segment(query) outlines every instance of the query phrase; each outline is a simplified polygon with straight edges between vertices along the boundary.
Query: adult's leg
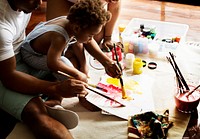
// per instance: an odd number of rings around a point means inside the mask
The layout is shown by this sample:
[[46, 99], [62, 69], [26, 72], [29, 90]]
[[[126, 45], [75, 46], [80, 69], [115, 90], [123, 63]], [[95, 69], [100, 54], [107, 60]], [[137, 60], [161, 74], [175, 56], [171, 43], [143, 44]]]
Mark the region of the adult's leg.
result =
[[18, 120], [6, 112], [1, 109], [0, 110], [0, 139], [4, 139], [8, 136], [15, 126]]
[[14, 116], [18, 119], [24, 122], [30, 129], [33, 132], [37, 139], [64, 139], [68, 138], [71, 139], [72, 137], [69, 132], [64, 125], [49, 116], [45, 107], [44, 103], [40, 97], [36, 96], [32, 96], [19, 93], [12, 91], [6, 88], [1, 84], [0, 85], [0, 107], [7, 112]]
[[36, 98], [31, 99], [27, 105], [25, 107], [22, 113], [22, 120], [30, 129], [33, 133], [37, 139], [69, 139], [73, 138], [69, 131], [68, 130], [65, 126], [48, 115], [46, 108], [43, 102], [39, 97], [34, 97]]

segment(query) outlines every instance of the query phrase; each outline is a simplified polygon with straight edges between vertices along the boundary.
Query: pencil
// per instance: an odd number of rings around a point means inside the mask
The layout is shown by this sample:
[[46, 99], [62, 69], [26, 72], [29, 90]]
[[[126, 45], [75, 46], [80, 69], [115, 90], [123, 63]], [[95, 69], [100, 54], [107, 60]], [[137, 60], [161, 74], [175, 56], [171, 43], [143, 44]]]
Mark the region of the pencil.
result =
[[[126, 106], [113, 98], [103, 94], [91, 88], [92, 87], [99, 89], [100, 89], [105, 92], [108, 92], [106, 91], [108, 90], [104, 91], [104, 88], [98, 87], [96, 85], [88, 84], [90, 86], [86, 87], [86, 88], [91, 91], [101, 96], [105, 97], [105, 98], [115, 102], [121, 105], [122, 106]], [[65, 76], [69, 78], [75, 78], [61, 71], [57, 71], [58, 73]]]
[[[123, 80], [121, 76], [119, 78], [121, 86], [122, 92], [122, 98], [125, 99], [127, 98], [126, 93], [124, 86]], [[114, 44], [114, 49], [117, 63], [121, 70], [122, 70], [121, 66], [119, 62], [117, 53], [115, 43]]]

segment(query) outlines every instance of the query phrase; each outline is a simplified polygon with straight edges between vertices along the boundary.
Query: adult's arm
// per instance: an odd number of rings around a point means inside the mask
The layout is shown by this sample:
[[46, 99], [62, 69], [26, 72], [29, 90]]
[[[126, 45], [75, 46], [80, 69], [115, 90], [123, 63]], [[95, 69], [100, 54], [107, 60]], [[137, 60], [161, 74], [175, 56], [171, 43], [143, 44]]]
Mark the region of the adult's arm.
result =
[[85, 88], [86, 84], [80, 81], [76, 80], [73, 79], [60, 82], [51, 82], [43, 80], [41, 80], [35, 77], [25, 73], [16, 70], [16, 60], [14, 56], [10, 58], [2, 61], [0, 61], [0, 68], [1, 66], [0, 75], [0, 79], [4, 86], [12, 90], [16, 91], [20, 93], [27, 94], [35, 95], [41, 93], [49, 95], [52, 95], [56, 93], [64, 97], [68, 97], [77, 96], [75, 95], [79, 93], [81, 94], [85, 94]]
[[2, 61], [0, 63], [1, 70], [0, 75], [1, 82], [2, 82], [4, 86], [12, 90], [18, 91], [22, 93], [33, 94], [34, 94], [37, 92], [45, 92], [45, 87], [51, 86], [55, 84], [57, 84], [56, 83], [40, 80], [32, 76], [22, 72], [16, 70], [16, 61], [15, 56], [14, 56], [10, 58]]

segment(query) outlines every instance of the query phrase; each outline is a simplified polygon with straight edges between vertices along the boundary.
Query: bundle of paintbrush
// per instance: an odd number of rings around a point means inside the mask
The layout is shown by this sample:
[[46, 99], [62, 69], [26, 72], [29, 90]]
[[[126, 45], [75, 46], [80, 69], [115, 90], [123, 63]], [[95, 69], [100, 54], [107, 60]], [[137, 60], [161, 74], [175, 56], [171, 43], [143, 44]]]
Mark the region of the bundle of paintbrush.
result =
[[180, 93], [184, 93], [189, 91], [190, 90], [188, 84], [187, 85], [186, 81], [183, 76], [175, 60], [175, 57], [173, 53], [169, 52], [170, 56], [171, 57], [166, 57], [168, 61], [169, 61], [175, 72], [177, 83], [177, 88], [179, 88], [180, 92]]

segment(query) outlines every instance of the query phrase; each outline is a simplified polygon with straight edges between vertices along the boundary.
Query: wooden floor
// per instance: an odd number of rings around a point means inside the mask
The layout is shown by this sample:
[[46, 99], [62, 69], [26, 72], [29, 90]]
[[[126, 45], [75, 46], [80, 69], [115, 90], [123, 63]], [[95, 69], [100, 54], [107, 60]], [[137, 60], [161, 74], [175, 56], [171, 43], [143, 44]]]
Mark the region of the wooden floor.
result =
[[[194, 6], [190, 5], [167, 2], [151, 0], [122, 0], [122, 4], [121, 13], [117, 22], [116, 27], [120, 24], [122, 23], [124, 24], [128, 24], [131, 19], [134, 18], [141, 18], [155, 20], [165, 21], [178, 23], [187, 24], [189, 25], [189, 29], [187, 34], [186, 41], [199, 41], [200, 43], [200, 6]], [[45, 21], [45, 10], [46, 2], [43, 2], [43, 5], [38, 10], [34, 12], [30, 23], [28, 27], [27, 31], [30, 31], [35, 25], [37, 23], [41, 21]]]

